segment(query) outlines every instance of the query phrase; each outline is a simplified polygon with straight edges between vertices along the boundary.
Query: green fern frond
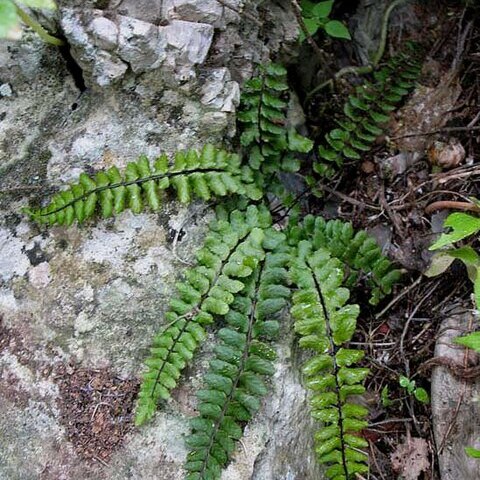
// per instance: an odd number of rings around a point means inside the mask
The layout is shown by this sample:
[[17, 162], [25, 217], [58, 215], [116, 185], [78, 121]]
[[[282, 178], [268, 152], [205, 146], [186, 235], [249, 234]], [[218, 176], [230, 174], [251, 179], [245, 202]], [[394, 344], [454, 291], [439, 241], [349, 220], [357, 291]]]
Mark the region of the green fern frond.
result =
[[400, 280], [402, 275], [400, 270], [395, 268], [388, 258], [383, 255], [375, 239], [362, 230], [355, 232], [351, 223], [338, 220], [325, 221], [322, 217], [307, 215], [301, 224], [290, 227], [288, 235], [290, 244], [295, 245], [302, 240], [309, 240], [315, 249], [328, 249], [332, 256], [337, 258], [345, 265], [348, 277], [344, 285], [351, 287], [358, 284], [361, 278], [366, 279], [366, 284], [371, 290], [370, 304], [377, 305], [382, 298], [391, 293], [393, 286]]
[[337, 119], [338, 128], [334, 129], [325, 135], [325, 142], [319, 146], [318, 152], [322, 161], [314, 163], [314, 170], [322, 176], [331, 177], [343, 164], [345, 159], [356, 160], [361, 159], [363, 153], [370, 150], [377, 137], [383, 133], [385, 124], [390, 120], [389, 113], [396, 109], [401, 100], [412, 90], [420, 73], [421, 65], [418, 60], [418, 53], [415, 48], [392, 57], [384, 67], [374, 73], [374, 82], [367, 82], [361, 86], [357, 87], [355, 95], [350, 95], [344, 106], [343, 118]]
[[[241, 438], [243, 422], [249, 421], [260, 407], [260, 399], [267, 391], [263, 377], [274, 373], [273, 361], [276, 356], [274, 350], [266, 343], [278, 334], [278, 315], [286, 306], [290, 295], [286, 266], [290, 258], [288, 254], [278, 251], [268, 253], [265, 259], [245, 283], [245, 288], [232, 304], [230, 310], [225, 316], [226, 326], [218, 332], [221, 342], [215, 347], [215, 356], [210, 363], [210, 370], [205, 376], [205, 388], [198, 392], [199, 403], [198, 408], [200, 415], [191, 421], [192, 433], [186, 441], [191, 449], [185, 467], [188, 473], [186, 480], [214, 480], [219, 479], [223, 468], [229, 460], [234, 450], [236, 441]], [[269, 231], [266, 235], [266, 243], [274, 249], [283, 235]]]
[[313, 355], [303, 366], [306, 385], [313, 393], [310, 402], [312, 416], [324, 425], [315, 436], [316, 452], [319, 462], [328, 465], [326, 476], [333, 480], [349, 480], [354, 478], [357, 473], [362, 474], [368, 471], [368, 456], [363, 450], [369, 443], [358, 434], [367, 425], [366, 418], [368, 411], [363, 407], [352, 402], [350, 396], [364, 393], [363, 381], [369, 373], [368, 369], [353, 367], [363, 356], [363, 352], [342, 346], [351, 340], [356, 328], [356, 320], [359, 313], [358, 305], [348, 305], [349, 291], [342, 286], [344, 272], [340, 261], [332, 257], [326, 249], [315, 249], [311, 243], [303, 240], [298, 245], [297, 254], [292, 261], [291, 276], [298, 289], [293, 295], [291, 313], [295, 321], [295, 331], [300, 337], [299, 343], [301, 347], [310, 350]]
[[93, 216], [97, 210], [104, 219], [130, 208], [135, 213], [141, 212], [146, 205], [153, 210], [158, 210], [162, 202], [162, 191], [173, 188], [179, 200], [183, 203], [188, 203], [194, 196], [208, 201], [212, 196], [222, 197], [233, 194], [245, 195], [253, 199], [259, 199], [262, 195], [254, 183], [254, 175], [248, 167], [242, 166], [239, 156], [216, 148], [207, 144], [200, 153], [195, 150], [179, 152], [175, 155], [173, 165], [169, 165], [168, 157], [163, 155], [156, 159], [152, 166], [144, 155], [138, 161], [129, 163], [122, 174], [115, 165], [106, 171], [100, 171], [93, 178], [84, 173], [80, 175], [79, 182], [55, 195], [49, 205], [38, 210], [24, 210], [37, 222], [52, 225], [70, 225], [76, 220], [80, 223]]
[[265, 237], [264, 229], [270, 227], [271, 221], [269, 213], [263, 207], [249, 206], [245, 212], [235, 211], [230, 214], [229, 221], [215, 220], [211, 225], [203, 247], [197, 253], [197, 266], [186, 271], [184, 281], [177, 284], [177, 297], [171, 300], [169, 310], [165, 316], [168, 326], [155, 336], [150, 352], [150, 356], [146, 361], [147, 370], [144, 374], [138, 398], [135, 421], [138, 426], [153, 416], [158, 402], [170, 398], [170, 392], [175, 386], [181, 372], [192, 358], [199, 344], [206, 337], [205, 326], [213, 323], [215, 315], [223, 316], [228, 313], [237, 293], [244, 289], [246, 280], [251, 276], [265, 255], [263, 243]]
[[242, 146], [245, 148], [249, 166], [266, 174], [275, 173], [279, 171], [290, 172], [297, 171], [300, 167], [299, 161], [295, 157], [295, 153], [307, 153], [313, 146], [313, 142], [299, 134], [293, 129], [287, 129], [286, 111], [288, 104], [288, 96], [287, 71], [283, 66], [273, 63], [260, 67], [260, 75], [246, 82], [242, 94], [240, 111], [238, 117], [242, 132], [240, 139]]

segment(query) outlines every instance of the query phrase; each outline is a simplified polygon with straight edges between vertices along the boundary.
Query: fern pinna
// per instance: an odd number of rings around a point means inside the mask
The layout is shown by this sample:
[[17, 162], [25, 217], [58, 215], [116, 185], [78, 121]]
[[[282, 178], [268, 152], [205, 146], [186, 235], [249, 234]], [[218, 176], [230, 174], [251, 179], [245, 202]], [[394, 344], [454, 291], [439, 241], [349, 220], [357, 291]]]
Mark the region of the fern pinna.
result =
[[136, 424], [140, 425], [153, 416], [160, 399], [167, 400], [187, 362], [191, 360], [198, 345], [206, 336], [205, 326], [213, 323], [215, 315], [227, 315], [235, 295], [244, 288], [244, 279], [248, 279], [264, 255], [263, 243], [264, 231], [270, 224], [270, 215], [265, 209], [249, 206], [245, 212], [235, 211], [230, 214], [229, 221], [217, 220], [211, 223], [204, 245], [196, 254], [198, 265], [185, 273], [185, 280], [177, 284], [177, 297], [171, 300], [169, 310], [165, 316], [167, 327], [155, 336], [149, 357], [145, 362], [148, 369], [144, 374], [136, 409]]
[[291, 263], [291, 277], [298, 290], [293, 294], [291, 312], [295, 322], [294, 326], [296, 333], [300, 335], [299, 345], [312, 352], [312, 356], [304, 365], [302, 370], [306, 380], [306, 385], [313, 393], [310, 401], [312, 416], [324, 424], [315, 436], [317, 458], [320, 463], [328, 465], [326, 476], [333, 480], [351, 480], [357, 473], [368, 472], [367, 455], [362, 449], [368, 447], [368, 442], [358, 434], [366, 425], [367, 409], [352, 402], [350, 396], [365, 393], [363, 382], [369, 371], [365, 368], [355, 368], [351, 366], [363, 358], [363, 352], [346, 348], [342, 346], [350, 341], [356, 329], [356, 320], [359, 313], [359, 306], [347, 304], [350, 292], [342, 286], [344, 272], [340, 261], [332, 257], [326, 248], [314, 249], [310, 242], [303, 240], [298, 243], [297, 253]]
[[241, 124], [242, 133], [240, 139], [242, 145], [246, 151], [247, 162], [253, 169], [258, 170], [266, 174], [272, 174], [279, 171], [292, 172], [299, 170], [300, 164], [294, 154], [299, 153], [305, 153], [311, 150], [314, 142], [297, 133], [294, 128], [287, 128], [286, 110], [288, 105], [288, 96], [287, 71], [283, 66], [271, 63], [266, 66], [260, 66], [260, 75], [246, 82], [242, 94], [240, 111], [237, 118]]
[[187, 438], [186, 443], [191, 448], [185, 467], [188, 473], [186, 480], [215, 480], [220, 478], [222, 470], [229, 460], [235, 448], [235, 442], [241, 438], [243, 423], [249, 421], [254, 413], [260, 408], [260, 398], [267, 393], [267, 388], [262, 377], [273, 374], [274, 368], [275, 351], [266, 343], [276, 335], [279, 327], [278, 320], [279, 313], [284, 309], [290, 296], [286, 266], [289, 259], [287, 254], [279, 252], [269, 252], [261, 262], [245, 284], [245, 288], [231, 305], [231, 309], [224, 317], [226, 326], [217, 332], [221, 341], [215, 348], [215, 355], [210, 364], [210, 371], [204, 376], [205, 387], [198, 392], [199, 405], [198, 410], [200, 415], [191, 421], [192, 435]]
[[383, 126], [390, 120], [389, 113], [396, 109], [401, 100], [412, 90], [420, 73], [421, 65], [415, 54], [418, 54], [418, 49], [413, 46], [407, 52], [401, 53], [391, 58], [383, 68], [378, 71], [374, 72], [374, 82], [367, 81], [363, 85], [356, 88], [356, 95], [350, 95], [344, 106], [343, 118], [336, 119], [337, 127], [325, 135], [325, 142], [319, 146], [318, 153], [321, 160], [314, 163], [313, 167], [315, 172], [327, 178], [332, 177], [343, 164], [345, 159], [360, 160], [363, 153], [368, 152], [379, 135], [383, 133]]
[[366, 285], [371, 291], [370, 303], [375, 306], [386, 295], [390, 294], [394, 285], [401, 279], [401, 271], [395, 268], [391, 262], [383, 255], [375, 239], [362, 230], [355, 231], [351, 223], [338, 220], [325, 221], [322, 217], [316, 217], [308, 214], [299, 225], [292, 225], [289, 230], [288, 237], [291, 245], [296, 245], [301, 240], [309, 240], [312, 244], [314, 249], [328, 249], [332, 256], [342, 261], [349, 275], [344, 286], [351, 287], [357, 285], [360, 280], [366, 279]]
[[200, 153], [195, 150], [181, 151], [176, 154], [171, 166], [167, 155], [162, 155], [151, 165], [144, 155], [138, 161], [129, 163], [122, 175], [115, 165], [106, 171], [99, 171], [93, 178], [84, 173], [80, 175], [79, 182], [55, 195], [48, 206], [36, 210], [24, 209], [37, 222], [52, 225], [70, 225], [76, 220], [81, 223], [93, 216], [98, 208], [103, 219], [130, 208], [135, 214], [141, 212], [145, 204], [155, 211], [161, 207], [161, 192], [173, 186], [179, 200], [183, 203], [189, 203], [194, 196], [207, 201], [213, 196], [221, 197], [233, 194], [240, 194], [256, 200], [263, 194], [255, 185], [252, 170], [247, 166], [242, 166], [239, 156], [216, 148], [207, 144]]

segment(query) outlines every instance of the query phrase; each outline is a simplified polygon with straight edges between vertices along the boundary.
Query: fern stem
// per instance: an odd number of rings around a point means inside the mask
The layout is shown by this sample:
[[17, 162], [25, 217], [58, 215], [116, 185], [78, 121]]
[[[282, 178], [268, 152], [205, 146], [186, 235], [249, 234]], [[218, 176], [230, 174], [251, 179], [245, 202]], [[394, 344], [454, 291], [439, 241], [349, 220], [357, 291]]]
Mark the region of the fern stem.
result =
[[133, 185], [140, 185], [146, 182], [160, 180], [164, 178], [170, 178], [181, 175], [187, 175], [197, 173], [223, 172], [224, 170], [217, 168], [209, 168], [205, 169], [200, 169], [184, 170], [176, 172], [170, 172], [150, 175], [142, 178], [100, 186], [86, 192], [80, 196], [77, 197], [54, 210], [39, 214], [40, 217], [52, 215], [69, 207], [80, 201], [84, 200], [92, 194], [99, 193], [103, 191], [110, 190], [121, 187], [125, 187]]
[[17, 13], [23, 22], [38, 34], [39, 37], [46, 43], [59, 47], [64, 46], [65, 42], [61, 39], [50, 34], [36, 21], [21, 8], [17, 5], [15, 5]]
[[[221, 268], [214, 278], [207, 292], [203, 294], [197, 307], [175, 320], [172, 325], [168, 326], [167, 329], [174, 325], [179, 321], [185, 319], [185, 323], [182, 328], [179, 329], [179, 333], [175, 338], [170, 348], [168, 349], [168, 353], [165, 358], [168, 359], [173, 352], [179, 341], [179, 340], [196, 313], [200, 310], [202, 305], [217, 282], [222, 273], [225, 266], [239, 245], [243, 241], [243, 237], [237, 241], [237, 243], [233, 249], [231, 249]], [[164, 369], [167, 361], [165, 360], [159, 369], [154, 383], [152, 388], [151, 397], [154, 397], [156, 387], [159, 381], [160, 376]]]
[[344, 431], [342, 407], [342, 403], [340, 395], [340, 387], [338, 376], [339, 368], [336, 357], [336, 354], [339, 348], [335, 344], [333, 340], [333, 335], [330, 318], [324, 297], [314, 269], [307, 259], [306, 264], [310, 268], [315, 285], [318, 292], [321, 306], [324, 314], [327, 336], [330, 344], [330, 348], [333, 364], [333, 370], [335, 381], [335, 392], [337, 399], [337, 407], [339, 414], [338, 424], [340, 437], [341, 448], [342, 464], [345, 474], [345, 479], [348, 480], [349, 476], [346, 457], [346, 444], [344, 438]]
[[249, 348], [253, 338], [253, 328], [255, 321], [255, 316], [256, 302], [261, 275], [264, 265], [264, 261], [262, 261], [257, 270], [255, 291], [252, 302], [252, 308], [249, 317], [249, 321], [246, 335], [245, 348], [239, 363], [237, 372], [228, 396], [223, 406], [214, 428], [210, 437], [210, 442], [206, 451], [207, 452], [200, 473], [200, 478], [203, 478], [207, 465], [210, 452], [214, 444], [216, 436], [221, 426], [224, 417], [231, 401], [236, 390], [250, 353]]
[[[168, 350], [165, 358], [168, 359], [173, 352], [179, 341], [179, 340], [185, 331], [193, 317], [197, 309], [193, 309], [193, 310], [175, 320], [175, 322], [171, 322], [174, 326], [178, 321], [185, 320], [183, 327], [179, 329], [179, 334], [175, 337], [171, 346]], [[157, 386], [166, 364], [167, 364], [166, 359], [162, 364], [159, 369], [154, 383], [152, 389], [150, 396], [153, 398], [155, 394], [156, 386]], [[165, 329], [166, 331], [171, 325]]]

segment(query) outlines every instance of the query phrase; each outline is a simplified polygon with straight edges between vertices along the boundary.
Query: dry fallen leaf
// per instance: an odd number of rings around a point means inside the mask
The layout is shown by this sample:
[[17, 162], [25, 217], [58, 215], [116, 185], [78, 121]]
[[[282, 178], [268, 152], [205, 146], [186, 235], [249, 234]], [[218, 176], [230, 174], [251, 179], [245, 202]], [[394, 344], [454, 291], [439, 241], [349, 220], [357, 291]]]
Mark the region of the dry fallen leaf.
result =
[[429, 451], [427, 442], [421, 438], [410, 438], [403, 443], [398, 445], [395, 451], [391, 455], [392, 469], [404, 480], [417, 480], [423, 472], [427, 473], [430, 467], [430, 463], [428, 457]]

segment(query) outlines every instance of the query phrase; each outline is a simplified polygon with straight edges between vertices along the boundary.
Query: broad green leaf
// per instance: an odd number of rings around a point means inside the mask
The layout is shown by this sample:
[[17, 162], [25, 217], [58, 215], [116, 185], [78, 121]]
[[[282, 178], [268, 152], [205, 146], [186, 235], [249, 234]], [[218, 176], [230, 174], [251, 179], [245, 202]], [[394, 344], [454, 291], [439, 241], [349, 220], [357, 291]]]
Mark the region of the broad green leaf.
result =
[[480, 450], [472, 447], [465, 447], [465, 452], [467, 455], [468, 456], [472, 458], [480, 458]]
[[15, 40], [21, 38], [21, 30], [19, 26], [19, 21], [15, 5], [11, 0], [0, 0], [0, 38], [6, 38], [11, 40]]
[[54, 0], [17, 0], [18, 2], [19, 3], [24, 5], [28, 7], [42, 9], [54, 9], [58, 8]]
[[308, 32], [310, 35], [314, 35], [317, 31], [321, 24], [318, 19], [314, 18], [304, 18], [304, 22]]
[[450, 227], [453, 231], [449, 233], [443, 233], [439, 239], [428, 249], [432, 250], [436, 250], [446, 246], [448, 246], [469, 236], [476, 233], [480, 230], [480, 218], [466, 213], [455, 212], [447, 217], [444, 223], [444, 227]]
[[456, 343], [465, 346], [474, 350], [480, 353], [480, 332], [475, 332], [468, 335], [462, 337], [458, 337], [453, 341]]
[[318, 18], [327, 18], [330, 14], [332, 10], [333, 6], [334, 0], [329, 0], [327, 1], [323, 1], [315, 5], [311, 10], [312, 17], [313, 16], [314, 16]]
[[325, 24], [324, 28], [327, 34], [332, 37], [336, 38], [340, 38], [344, 39], [351, 40], [351, 36], [347, 28], [344, 24], [339, 21], [335, 20], [331, 20]]
[[439, 275], [443, 273], [448, 269], [455, 259], [454, 257], [447, 252], [438, 252], [432, 257], [430, 265], [424, 273], [425, 276], [430, 277], [434, 277]]

